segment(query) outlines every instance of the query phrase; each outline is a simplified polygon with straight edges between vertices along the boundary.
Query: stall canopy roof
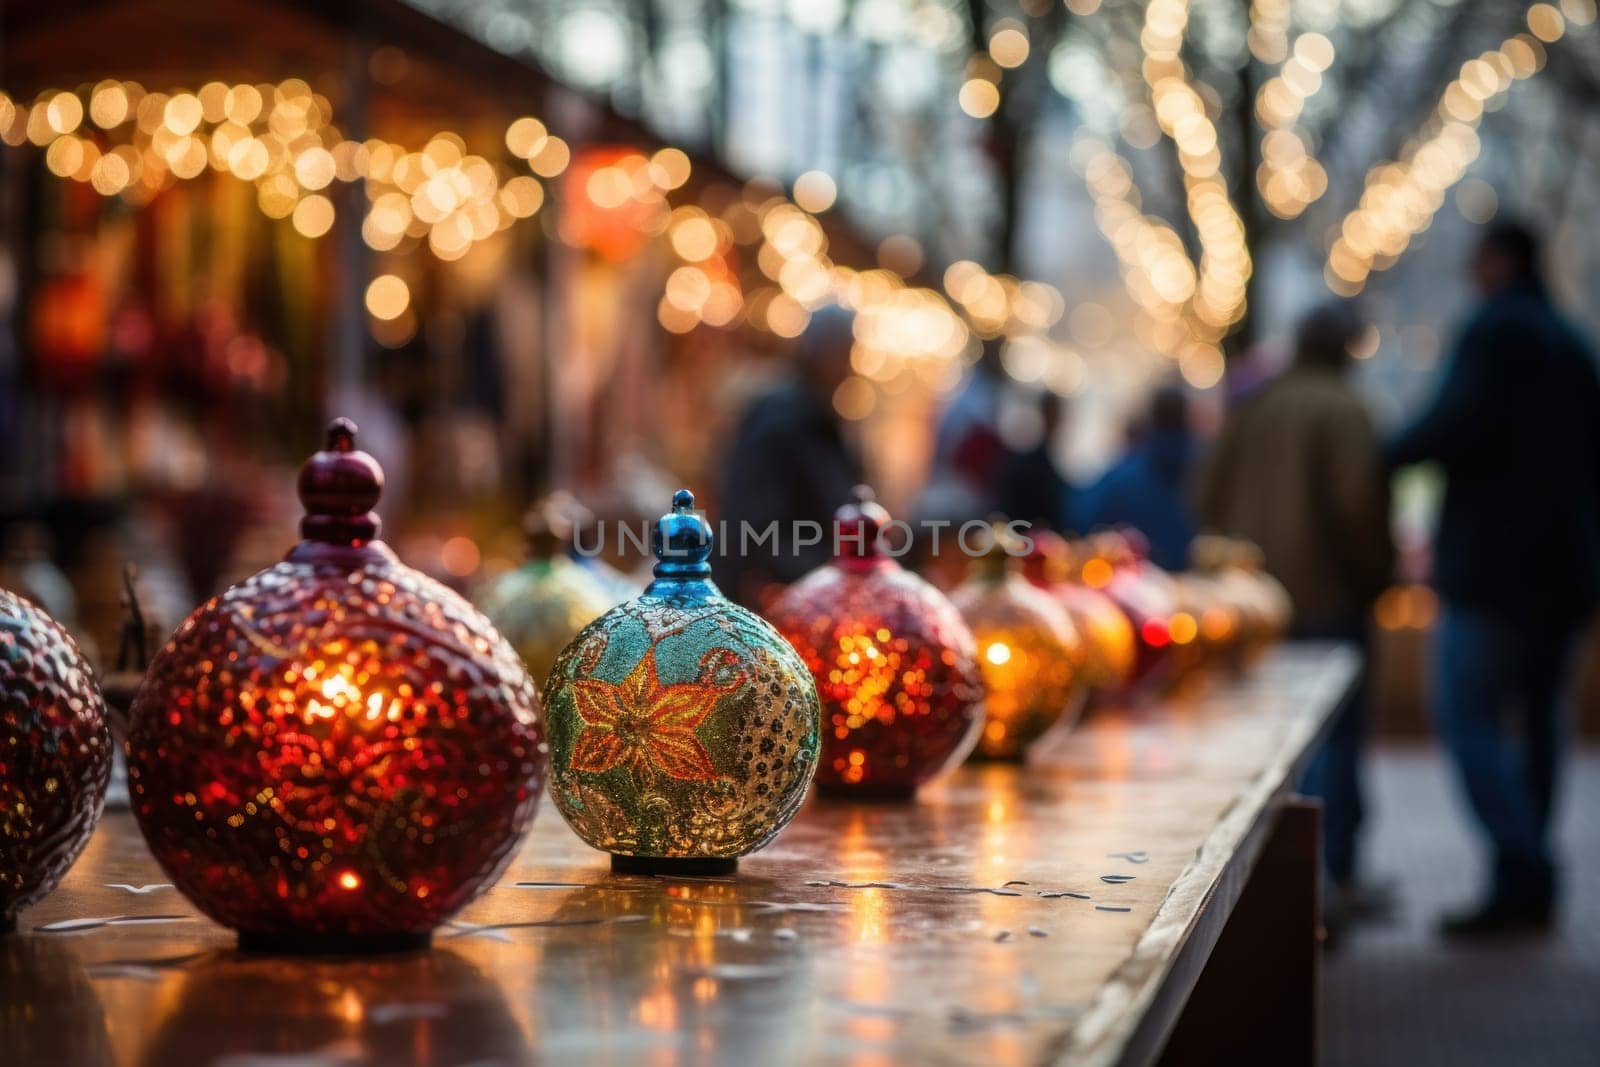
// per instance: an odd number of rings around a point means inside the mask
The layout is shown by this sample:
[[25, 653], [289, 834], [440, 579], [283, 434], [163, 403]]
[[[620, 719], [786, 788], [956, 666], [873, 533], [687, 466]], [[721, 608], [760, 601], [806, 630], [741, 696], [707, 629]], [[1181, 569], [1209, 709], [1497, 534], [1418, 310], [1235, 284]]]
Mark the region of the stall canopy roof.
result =
[[473, 119], [533, 113], [571, 139], [614, 140], [648, 144], [658, 140], [645, 126], [557, 82], [538, 69], [499, 52], [397, 0], [7, 0], [0, 8], [0, 88], [20, 98], [48, 88], [71, 88], [106, 78], [135, 79], [153, 90], [197, 86], [207, 81], [274, 81], [301, 77], [334, 102], [337, 116], [349, 115], [352, 93], [371, 85], [368, 105], [373, 122], [471, 124]]
[[[536, 67], [500, 52], [398, 0], [5, 0], [0, 5], [0, 89], [22, 99], [48, 88], [71, 89], [109, 78], [137, 80], [149, 89], [196, 88], [209, 80], [258, 82], [300, 77], [333, 102], [336, 122], [352, 136], [416, 134], [424, 137], [441, 128], [500, 133], [511, 116], [532, 113], [573, 143], [626, 143], [646, 147], [662, 141], [644, 122], [622, 115], [601, 100], [560, 83]], [[821, 218], [838, 261], [865, 265], [874, 244], [834, 213]], [[684, 146], [693, 160], [696, 185], [720, 180], [738, 186], [743, 180], [711, 157]], [[365, 122], [351, 118], [364, 110]]]

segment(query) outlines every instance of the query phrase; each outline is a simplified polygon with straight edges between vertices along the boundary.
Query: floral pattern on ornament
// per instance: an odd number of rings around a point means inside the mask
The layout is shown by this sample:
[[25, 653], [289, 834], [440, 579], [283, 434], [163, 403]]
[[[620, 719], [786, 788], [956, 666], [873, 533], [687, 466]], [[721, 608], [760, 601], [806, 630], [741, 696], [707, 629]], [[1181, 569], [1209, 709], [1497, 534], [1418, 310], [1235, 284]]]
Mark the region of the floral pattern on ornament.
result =
[[576, 739], [570, 766], [574, 770], [598, 775], [622, 765], [641, 773], [654, 770], [676, 779], [710, 780], [719, 774], [695, 732], [711, 712], [719, 696], [743, 683], [742, 673], [730, 684], [660, 683], [653, 649], [644, 656], [620, 685], [597, 679], [582, 679], [572, 683], [573, 702], [585, 726]]

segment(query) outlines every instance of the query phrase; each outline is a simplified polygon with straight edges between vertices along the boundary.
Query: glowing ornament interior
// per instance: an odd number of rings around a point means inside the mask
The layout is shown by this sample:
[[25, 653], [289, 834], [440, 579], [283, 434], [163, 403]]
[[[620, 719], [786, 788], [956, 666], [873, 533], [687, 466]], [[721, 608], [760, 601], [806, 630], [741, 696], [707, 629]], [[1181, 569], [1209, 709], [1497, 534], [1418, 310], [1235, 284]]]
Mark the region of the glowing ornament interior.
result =
[[1075, 720], [1084, 705], [1083, 646], [1064, 607], [1022, 577], [1010, 552], [1017, 542], [1005, 527], [996, 525], [989, 552], [977, 561], [974, 575], [951, 596], [974, 633], [986, 696], [987, 717], [973, 757], [1000, 760], [1021, 760], [1032, 743], [1058, 722]]

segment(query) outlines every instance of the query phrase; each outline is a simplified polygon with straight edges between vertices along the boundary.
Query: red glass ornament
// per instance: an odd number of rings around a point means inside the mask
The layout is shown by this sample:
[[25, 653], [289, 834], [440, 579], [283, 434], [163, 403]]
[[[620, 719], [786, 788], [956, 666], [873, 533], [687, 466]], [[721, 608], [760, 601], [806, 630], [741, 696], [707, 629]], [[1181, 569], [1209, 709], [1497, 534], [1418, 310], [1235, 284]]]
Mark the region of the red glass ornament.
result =
[[952, 603], [934, 587], [903, 568], [885, 550], [880, 536], [890, 515], [862, 489], [856, 502], [837, 512], [837, 557], [790, 587], [769, 612], [770, 620], [798, 651], [815, 679], [822, 707], [822, 752], [815, 780], [820, 791], [859, 796], [904, 797], [963, 760], [974, 745], [983, 720], [983, 692], [973, 635]]
[[103, 700], [91, 670], [73, 639], [60, 624], [25, 598], [0, 589], [0, 932], [14, 928], [16, 913], [49, 893], [83, 850], [102, 811], [111, 767], [112, 740], [107, 727]]
[[1180, 609], [1171, 576], [1143, 557], [1144, 539], [1135, 530], [1098, 533], [1089, 543], [1089, 554], [1084, 565], [1086, 583], [1103, 589], [1127, 616], [1138, 638], [1132, 683], [1135, 688], [1150, 689], [1165, 684], [1175, 667], [1174, 644], [1171, 631], [1172, 616]]
[[183, 624], [153, 662], [132, 708], [127, 748], [132, 805], [149, 845], [172, 880], [205, 914], [239, 931], [241, 946], [289, 951], [379, 951], [425, 943], [431, 929], [474, 897], [502, 868], [533, 815], [545, 772], [545, 746], [537, 693], [516, 653], [480, 613], [448, 588], [403, 565], [377, 537], [382, 471], [370, 455], [354, 450], [354, 424], [336, 419], [326, 445], [300, 471], [303, 539], [284, 560], [204, 604]]

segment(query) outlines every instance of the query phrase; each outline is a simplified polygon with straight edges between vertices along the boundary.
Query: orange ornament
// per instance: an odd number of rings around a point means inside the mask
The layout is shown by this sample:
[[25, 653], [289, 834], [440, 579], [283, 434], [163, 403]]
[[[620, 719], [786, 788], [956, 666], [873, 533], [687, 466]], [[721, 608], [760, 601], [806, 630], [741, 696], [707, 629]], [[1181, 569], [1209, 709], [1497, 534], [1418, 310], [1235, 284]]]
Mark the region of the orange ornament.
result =
[[1074, 721], [1084, 706], [1086, 692], [1084, 669], [1086, 658], [1083, 644], [1065, 608], [1023, 578], [1011, 553], [1017, 550], [1017, 539], [1002, 526], [995, 526], [991, 550], [979, 560], [973, 577], [951, 596], [977, 638], [979, 662], [986, 691], [987, 719], [974, 754], [979, 759], [1021, 760], [1032, 743], [1057, 723]]
[[1133, 679], [1137, 650], [1137, 637], [1127, 616], [1108, 595], [1083, 583], [1070, 546], [1058, 535], [1048, 531], [1034, 533], [1035, 549], [1024, 561], [1024, 574], [1030, 581], [1050, 594], [1065, 608], [1084, 645], [1084, 682], [1093, 693], [1114, 694], [1124, 691]]

